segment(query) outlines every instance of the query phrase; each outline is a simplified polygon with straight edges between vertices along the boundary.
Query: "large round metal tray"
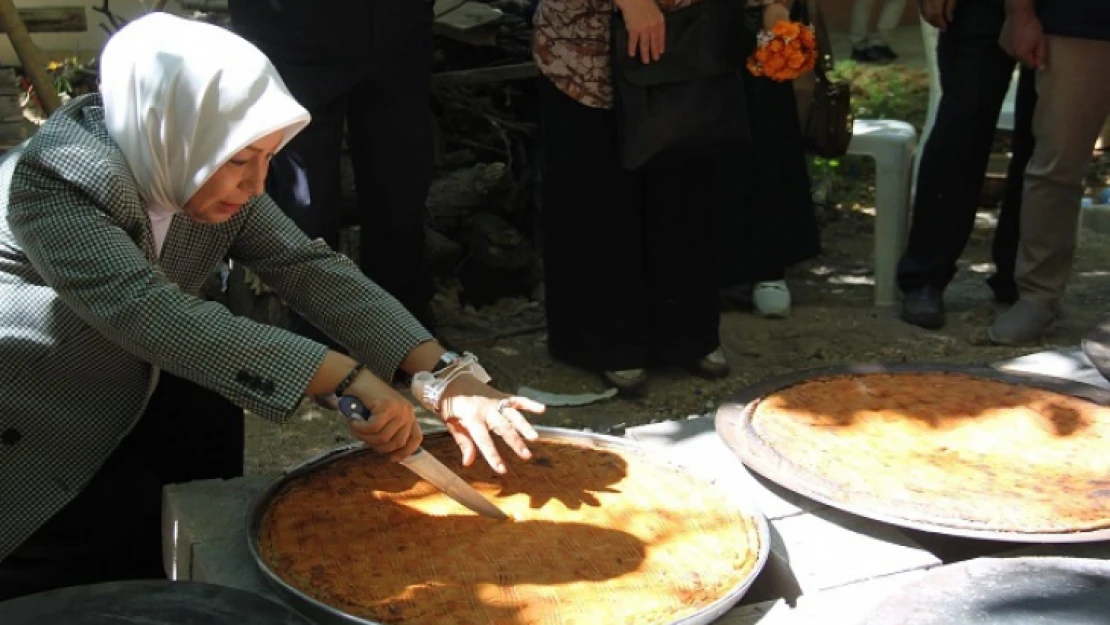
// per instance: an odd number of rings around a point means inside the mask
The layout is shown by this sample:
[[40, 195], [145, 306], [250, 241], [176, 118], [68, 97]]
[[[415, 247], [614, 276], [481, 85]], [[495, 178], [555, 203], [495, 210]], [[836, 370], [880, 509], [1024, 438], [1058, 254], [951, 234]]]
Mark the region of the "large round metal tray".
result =
[[129, 580], [61, 588], [0, 602], [0, 624], [9, 625], [312, 625], [306, 619], [289, 608], [250, 592], [222, 585], [183, 581]]
[[[338, 624], [351, 625], [380, 625], [376, 622], [351, 615], [315, 599], [287, 583], [269, 568], [260, 555], [259, 537], [264, 515], [276, 495], [287, 483], [348, 455], [365, 450], [361, 443], [339, 447], [314, 457], [287, 471], [264, 491], [254, 503], [249, 512], [246, 537], [251, 556], [262, 575], [291, 606], [322, 625]], [[759, 542], [759, 550], [755, 566], [747, 578], [730, 590], [721, 598], [695, 613], [675, 620], [666, 625], [706, 625], [716, 620], [737, 604], [749, 589], [765, 565], [769, 555], [770, 535], [766, 519], [756, 507], [748, 502], [745, 496], [734, 489], [718, 484], [710, 485], [721, 493], [721, 505], [730, 507], [754, 521]], [[658, 452], [651, 451], [631, 440], [610, 436], [559, 428], [535, 427], [542, 439], [585, 444], [598, 449], [612, 449], [636, 454], [653, 462], [680, 469], [676, 464], [660, 459]], [[441, 432], [427, 435], [425, 439], [449, 435]], [[691, 478], [704, 480], [704, 476], [690, 473]]]
[[751, 411], [759, 399], [797, 384], [817, 378], [829, 376], [874, 373], [898, 373], [945, 372], [966, 374], [992, 380], [1035, 387], [1087, 400], [1101, 405], [1110, 406], [1110, 392], [1091, 385], [1053, 377], [1021, 372], [1004, 372], [987, 367], [924, 363], [844, 365], [804, 370], [770, 378], [746, 387], [723, 403], [716, 412], [715, 421], [716, 430], [726, 444], [747, 467], [776, 484], [813, 500], [859, 516], [899, 526], [933, 533], [979, 539], [1020, 543], [1078, 543], [1110, 540], [1110, 529], [1053, 533], [1028, 533], [956, 527], [900, 517], [890, 510], [843, 501], [826, 495], [817, 485], [818, 477], [791, 471], [781, 463], [776, 463], [753, 451], [754, 435], [749, 427]]
[[1110, 564], [1104, 560], [1055, 557], [1022, 557], [1018, 558], [981, 558], [935, 569], [910, 582], [887, 597], [857, 625], [942, 625], [972, 623], [980, 625], [1103, 625], [1110, 619]]

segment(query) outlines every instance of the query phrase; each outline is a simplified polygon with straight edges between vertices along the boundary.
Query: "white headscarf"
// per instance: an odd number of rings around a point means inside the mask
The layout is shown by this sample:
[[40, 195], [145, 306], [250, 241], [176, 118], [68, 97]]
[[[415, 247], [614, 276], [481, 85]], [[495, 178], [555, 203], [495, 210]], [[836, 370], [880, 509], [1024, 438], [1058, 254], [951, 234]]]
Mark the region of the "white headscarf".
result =
[[128, 24], [109, 40], [100, 59], [100, 76], [107, 131], [121, 149], [145, 199], [151, 204], [177, 213], [216, 170], [237, 153], [264, 136], [285, 129], [279, 149], [308, 124], [310, 115], [290, 94], [276, 70], [264, 54], [247, 41], [225, 29], [159, 12], [146, 15]]

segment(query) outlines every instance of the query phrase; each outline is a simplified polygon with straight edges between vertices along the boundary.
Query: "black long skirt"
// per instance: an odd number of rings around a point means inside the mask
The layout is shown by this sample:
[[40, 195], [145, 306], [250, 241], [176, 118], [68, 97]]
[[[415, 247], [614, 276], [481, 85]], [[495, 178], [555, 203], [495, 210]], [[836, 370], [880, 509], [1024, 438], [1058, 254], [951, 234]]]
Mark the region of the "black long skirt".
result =
[[717, 348], [719, 316], [713, 260], [712, 160], [693, 160], [660, 170], [633, 173], [620, 167], [616, 121], [613, 111], [583, 106], [542, 78], [538, 89], [541, 112], [541, 224], [550, 353], [559, 360], [594, 370], [630, 369], [658, 365], [689, 365]]
[[752, 146], [738, 155], [719, 161], [714, 182], [716, 219], [720, 227], [716, 229], [721, 288], [757, 282], [784, 279], [787, 267], [820, 254], [820, 235], [813, 204], [810, 182], [792, 83], [745, 76], [745, 88], [752, 132]]
[[146, 410], [136, 427], [128, 434], [82, 492], [38, 530], [14, 552], [0, 562], [0, 601], [62, 587], [130, 579], [165, 579], [161, 545], [162, 490], [164, 485], [203, 479], [229, 479], [243, 475], [244, 435], [243, 411], [218, 394], [164, 372]]

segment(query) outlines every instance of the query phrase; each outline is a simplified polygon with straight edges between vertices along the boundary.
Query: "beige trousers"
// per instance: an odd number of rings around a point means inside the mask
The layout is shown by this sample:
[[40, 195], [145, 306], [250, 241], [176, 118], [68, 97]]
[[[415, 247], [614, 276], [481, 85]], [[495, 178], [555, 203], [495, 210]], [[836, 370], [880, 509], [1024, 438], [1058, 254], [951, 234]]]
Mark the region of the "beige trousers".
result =
[[869, 26], [873, 11], [875, 0], [855, 0], [852, 6], [850, 26], [850, 40], [854, 46], [861, 46], [868, 43], [889, 45], [894, 31], [897, 27], [905, 10], [906, 0], [882, 0], [882, 8], [875, 29], [871, 30]]
[[1064, 293], [1073, 263], [1084, 178], [1091, 163], [1092, 151], [1110, 111], [1110, 42], [1049, 36], [1047, 44], [1047, 68], [1037, 73], [1038, 99], [1033, 117], [1034, 151], [1026, 170], [1020, 229], [1020, 242], [1016, 264], [1015, 279], [1022, 298], [1056, 307]]

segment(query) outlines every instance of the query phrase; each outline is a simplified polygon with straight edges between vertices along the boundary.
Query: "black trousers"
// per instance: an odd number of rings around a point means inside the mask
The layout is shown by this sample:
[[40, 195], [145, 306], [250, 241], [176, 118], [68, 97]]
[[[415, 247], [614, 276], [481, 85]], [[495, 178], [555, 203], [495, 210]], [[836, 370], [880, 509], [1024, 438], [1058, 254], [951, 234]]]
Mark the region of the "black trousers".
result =
[[[971, 234], [995, 132], [997, 118], [1010, 83], [1015, 63], [997, 43], [1005, 15], [1001, 0], [967, 0], [957, 4], [953, 23], [939, 35], [937, 58], [943, 92], [933, 128], [923, 149], [908, 247], [898, 266], [898, 283], [903, 292], [928, 285], [944, 289], [955, 274], [957, 262]], [[988, 281], [998, 297], [1008, 299], [1016, 296], [1013, 274], [1018, 242], [1018, 228], [1025, 167], [1032, 153], [1032, 115], [1036, 97], [1033, 71], [1022, 70], [1016, 103], [1014, 136], [1006, 190], [992, 247], [997, 273]]]
[[[321, 237], [336, 248], [343, 223], [340, 159], [345, 127], [358, 201], [357, 221], [360, 228], [360, 265], [364, 273], [397, 298], [409, 310], [424, 322], [434, 287], [424, 260], [424, 229], [427, 195], [434, 171], [430, 84], [433, 54], [431, 3], [412, 0], [377, 0], [366, 5], [372, 19], [367, 38], [371, 63], [367, 77], [333, 100], [309, 107], [313, 122], [273, 159], [266, 190], [309, 237]], [[334, 77], [321, 72], [318, 85], [303, 77], [307, 74], [302, 67], [286, 68], [281, 58], [274, 59], [278, 72], [296, 71], [299, 80], [289, 83], [294, 96], [303, 102], [315, 102], [314, 92], [329, 90]]]
[[638, 368], [652, 364], [669, 365], [690, 364], [717, 348], [719, 315], [713, 259], [712, 161], [693, 161], [647, 172], [629, 172], [620, 166], [615, 115], [612, 111], [587, 107], [568, 97], [547, 80], [539, 80], [541, 169], [541, 221], [550, 353], [555, 357], [578, 366], [598, 370]]
[[79, 495], [38, 530], [13, 553], [0, 562], [0, 601], [56, 588], [118, 580], [165, 578], [161, 549], [161, 507], [163, 485], [202, 479], [229, 479], [242, 476], [244, 452], [243, 410], [215, 393], [164, 372], [142, 418]]

